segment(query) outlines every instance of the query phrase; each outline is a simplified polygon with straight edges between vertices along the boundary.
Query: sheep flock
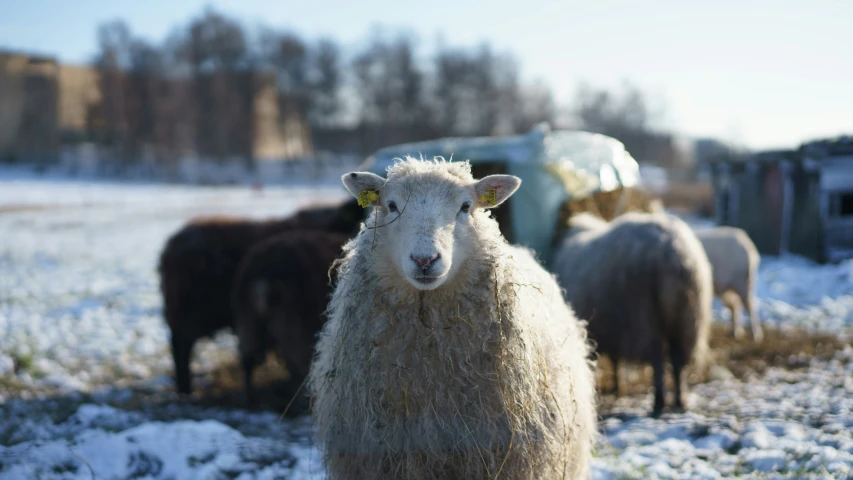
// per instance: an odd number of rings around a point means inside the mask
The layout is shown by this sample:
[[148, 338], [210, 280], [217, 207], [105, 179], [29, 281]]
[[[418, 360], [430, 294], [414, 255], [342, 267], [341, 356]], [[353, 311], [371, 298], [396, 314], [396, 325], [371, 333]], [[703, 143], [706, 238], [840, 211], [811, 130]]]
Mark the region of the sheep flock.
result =
[[667, 362], [672, 366], [675, 410], [686, 409], [684, 372], [691, 363], [700, 368], [707, 364], [712, 297], [717, 294], [732, 311], [732, 335], [740, 335], [741, 304], [750, 315], [752, 339], [760, 342], [763, 336], [753, 293], [760, 255], [743, 231], [726, 227], [696, 233], [681, 220], [657, 207], [649, 213], [625, 213], [607, 221], [587, 213], [573, 213], [555, 241], [553, 265], [543, 266], [532, 250], [508, 243], [491, 213], [523, 186], [520, 178], [505, 174], [474, 179], [469, 162], [404, 158], [388, 168], [385, 178], [370, 172], [348, 172], [341, 180], [353, 199], [342, 204], [307, 208], [288, 218], [262, 221], [230, 218], [195, 219], [173, 235], [161, 252], [159, 270], [166, 322], [170, 330], [177, 391], [182, 394], [192, 393], [191, 354], [196, 340], [230, 327], [237, 333], [247, 404], [256, 402], [252, 374], [271, 349], [286, 362], [294, 397], [300, 392], [308, 398], [327, 475], [330, 479], [453, 478], [587, 478], [598, 433], [595, 376], [598, 355], [607, 355], [613, 364], [615, 392], [619, 393], [619, 364], [651, 364], [654, 374], [653, 417], [665, 410], [664, 372]]

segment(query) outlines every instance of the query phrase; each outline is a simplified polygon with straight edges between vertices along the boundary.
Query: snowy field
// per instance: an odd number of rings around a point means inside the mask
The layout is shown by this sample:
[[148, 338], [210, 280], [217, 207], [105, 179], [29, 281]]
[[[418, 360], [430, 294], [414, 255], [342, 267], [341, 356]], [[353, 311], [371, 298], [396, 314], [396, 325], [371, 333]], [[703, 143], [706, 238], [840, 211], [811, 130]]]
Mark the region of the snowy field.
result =
[[[311, 426], [309, 418], [281, 419], [277, 412], [253, 412], [183, 400], [171, 396], [171, 363], [156, 278], [156, 260], [166, 238], [192, 216], [211, 214], [247, 215], [256, 217], [285, 216], [304, 204], [334, 202], [343, 198], [344, 190], [331, 181], [320, 187], [298, 186], [253, 191], [246, 187], [201, 187], [0, 177], [0, 479], [225, 478], [265, 478], [323, 479], [318, 453], [311, 445]], [[737, 379], [724, 371], [709, 382], [694, 386], [689, 397], [691, 413], [647, 419], [650, 397], [619, 399], [601, 422], [603, 438], [594, 463], [594, 478], [724, 478], [734, 476], [765, 478], [853, 478], [853, 348], [846, 347], [829, 358], [806, 360], [805, 367], [792, 370], [773, 367], [760, 375]], [[763, 259], [758, 295], [764, 324], [786, 331], [828, 332], [848, 339], [853, 328], [853, 263], [821, 266], [793, 257]], [[193, 371], [203, 374], [234, 355], [235, 337], [225, 334], [197, 345]]]

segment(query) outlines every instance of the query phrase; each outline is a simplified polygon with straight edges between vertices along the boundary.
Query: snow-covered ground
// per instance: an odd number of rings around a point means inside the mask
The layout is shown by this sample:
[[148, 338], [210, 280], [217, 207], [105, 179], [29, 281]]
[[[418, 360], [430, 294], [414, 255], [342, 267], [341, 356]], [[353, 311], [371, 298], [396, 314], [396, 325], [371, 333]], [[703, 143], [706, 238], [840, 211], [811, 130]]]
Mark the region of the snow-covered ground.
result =
[[[317, 451], [311, 445], [309, 419], [283, 420], [276, 414], [198, 405], [175, 399], [145, 403], [145, 397], [169, 398], [171, 365], [156, 278], [156, 258], [166, 238], [190, 217], [208, 214], [284, 216], [306, 203], [339, 201], [345, 193], [334, 181], [318, 186], [267, 187], [260, 194], [247, 187], [198, 187], [133, 183], [68, 181], [17, 176], [14, 180], [0, 177], [0, 478], [177, 478], [324, 478]], [[720, 478], [741, 474], [760, 477], [772, 473], [791, 476], [853, 477], [853, 351], [850, 347], [829, 360], [814, 360], [806, 370], [771, 369], [763, 375], [741, 380], [723, 377], [692, 388], [692, 413], [647, 419], [648, 399], [622, 399], [601, 426], [605, 434], [594, 464], [596, 478]], [[848, 336], [853, 328], [853, 261], [825, 267], [793, 257], [763, 259], [758, 291], [763, 319], [784, 329], [799, 327]], [[225, 334], [198, 345], [194, 372], [209, 371], [234, 353], [234, 336]]]
[[[820, 265], [802, 257], [790, 255], [782, 257], [763, 256], [761, 260], [757, 291], [762, 321], [782, 329], [799, 328], [809, 331], [834, 333], [849, 336], [853, 331], [853, 261], [847, 261], [832, 265]], [[687, 223], [698, 230], [714, 227], [713, 222], [707, 219], [695, 218], [686, 218]], [[730, 318], [721, 303], [715, 299], [715, 308], [718, 318]]]
[[606, 436], [595, 462], [595, 478], [676, 478], [709, 479], [748, 476], [763, 478], [853, 478], [853, 349], [849, 346], [828, 361], [813, 361], [807, 369], [795, 371], [772, 368], [761, 377], [742, 381], [731, 378], [721, 378], [693, 387], [689, 399], [690, 413], [677, 415], [669, 414], [655, 420], [646, 416], [651, 403], [630, 398], [622, 398], [601, 426]]
[[[13, 362], [28, 364], [15, 379], [27, 385], [83, 390], [94, 385], [112, 384], [115, 377], [145, 379], [169, 371], [170, 362], [155, 269], [158, 255], [167, 237], [192, 216], [216, 214], [247, 215], [256, 217], [287, 216], [302, 204], [336, 202], [345, 197], [343, 187], [268, 188], [259, 194], [246, 187], [201, 188], [197, 187], [59, 182], [18, 181], [0, 183], [0, 213], [6, 205], [10, 210], [0, 215], [0, 374], [7, 375]], [[210, 348], [201, 347], [201, 362], [215, 360]], [[233, 336], [222, 336], [216, 341], [223, 346], [232, 347]]]

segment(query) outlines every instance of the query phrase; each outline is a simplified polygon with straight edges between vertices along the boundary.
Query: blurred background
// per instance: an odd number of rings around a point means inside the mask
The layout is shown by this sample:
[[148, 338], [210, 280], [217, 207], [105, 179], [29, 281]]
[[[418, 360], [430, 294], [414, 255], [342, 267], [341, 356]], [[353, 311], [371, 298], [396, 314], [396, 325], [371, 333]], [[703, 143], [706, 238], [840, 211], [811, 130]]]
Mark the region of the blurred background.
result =
[[341, 162], [364, 157], [382, 146], [449, 136], [502, 135], [524, 132], [543, 120], [557, 128], [581, 129], [616, 137], [641, 164], [662, 167], [687, 176], [708, 159], [764, 150], [794, 149], [807, 142], [853, 132], [852, 62], [846, 61], [853, 36], [846, 23], [853, 11], [848, 2], [822, 1], [806, 4], [727, 1], [704, 6], [666, 0], [641, 6], [631, 2], [454, 2], [420, 7], [379, 0], [355, 5], [340, 1], [300, 2], [157, 0], [148, 3], [96, 0], [73, 4], [43, 0], [6, 5], [0, 23], [0, 162], [17, 165], [62, 166], [70, 173], [141, 174], [216, 182], [237, 181], [239, 172], [292, 162]]
[[[286, 365], [271, 358], [255, 372], [261, 399], [259, 409], [246, 408], [235, 334], [224, 326], [192, 349], [193, 395], [178, 395], [158, 266], [168, 241], [203, 216], [211, 225], [270, 225], [324, 220], [358, 230], [362, 212], [345, 192], [339, 178], [389, 146], [454, 137], [493, 137], [485, 142], [503, 152], [546, 144], [539, 133], [581, 130], [615, 138], [638, 164], [638, 184], [618, 188], [545, 208], [545, 193], [533, 188], [527, 210], [497, 209], [495, 214], [565, 227], [565, 215], [589, 209], [609, 218], [627, 209], [650, 210], [657, 200], [699, 229], [728, 224], [745, 230], [763, 256], [756, 290], [767, 335], [763, 345], [727, 336], [729, 312], [715, 302], [712, 343], [716, 364], [708, 379], [691, 378], [697, 412], [660, 420], [646, 419], [651, 370], [626, 372], [626, 398], [606, 397], [600, 426], [608, 443], [595, 454], [593, 478], [718, 478], [776, 472], [845, 478], [853, 474], [853, 184], [853, 2], [843, 0], [682, 2], [457, 0], [420, 3], [394, 1], [0, 0], [0, 478], [322, 478], [321, 457], [311, 441], [311, 423], [304, 411], [282, 420], [295, 398]], [[232, 272], [255, 238], [245, 232], [223, 240], [215, 232], [176, 250], [202, 308], [211, 297], [227, 305]], [[215, 292], [201, 280], [228, 276]], [[540, 230], [520, 228], [532, 238]], [[614, 148], [613, 165], [624, 151]]]

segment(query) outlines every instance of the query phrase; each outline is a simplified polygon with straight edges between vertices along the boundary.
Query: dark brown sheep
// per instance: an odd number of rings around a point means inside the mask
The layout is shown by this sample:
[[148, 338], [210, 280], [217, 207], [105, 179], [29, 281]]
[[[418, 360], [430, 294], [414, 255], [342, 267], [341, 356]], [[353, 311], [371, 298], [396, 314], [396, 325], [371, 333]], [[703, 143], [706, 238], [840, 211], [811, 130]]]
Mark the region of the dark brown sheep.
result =
[[348, 238], [344, 235], [319, 231], [293, 231], [274, 236], [255, 245], [243, 259], [236, 275], [232, 297], [232, 307], [234, 312], [247, 402], [252, 405], [255, 399], [252, 383], [252, 371], [262, 363], [268, 350], [273, 349], [287, 365], [290, 386], [299, 389], [308, 373], [313, 355], [316, 336], [325, 321], [324, 313], [332, 291], [329, 270]]
[[347, 235], [355, 235], [363, 220], [363, 209], [353, 200], [336, 206], [324, 206], [305, 209], [288, 218], [262, 221], [240, 218], [217, 217], [196, 219], [174, 234], [167, 242], [161, 255], [158, 268], [164, 305], [164, 316], [171, 332], [171, 344], [178, 393], [191, 393], [190, 361], [193, 345], [199, 339], [211, 335], [234, 324], [230, 300], [235, 272], [245, 253], [256, 243], [282, 232], [306, 229], [317, 229]]

